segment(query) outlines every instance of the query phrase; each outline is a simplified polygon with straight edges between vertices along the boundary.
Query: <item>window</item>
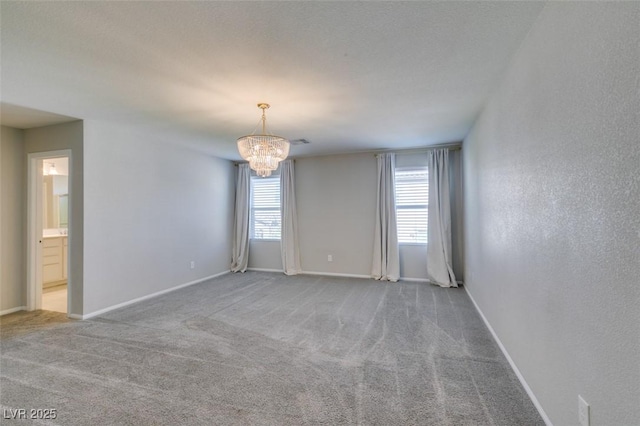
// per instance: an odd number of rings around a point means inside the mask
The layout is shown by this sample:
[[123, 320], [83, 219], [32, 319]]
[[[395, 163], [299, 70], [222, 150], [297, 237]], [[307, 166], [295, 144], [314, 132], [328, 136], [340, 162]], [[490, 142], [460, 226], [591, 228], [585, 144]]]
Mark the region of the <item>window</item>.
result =
[[401, 168], [395, 170], [395, 189], [398, 243], [427, 244], [428, 207], [428, 195], [429, 191], [428, 178], [428, 172], [427, 168]]
[[266, 178], [251, 176], [251, 191], [250, 236], [252, 239], [273, 240], [280, 240], [281, 236], [280, 186], [280, 176], [271, 176]]

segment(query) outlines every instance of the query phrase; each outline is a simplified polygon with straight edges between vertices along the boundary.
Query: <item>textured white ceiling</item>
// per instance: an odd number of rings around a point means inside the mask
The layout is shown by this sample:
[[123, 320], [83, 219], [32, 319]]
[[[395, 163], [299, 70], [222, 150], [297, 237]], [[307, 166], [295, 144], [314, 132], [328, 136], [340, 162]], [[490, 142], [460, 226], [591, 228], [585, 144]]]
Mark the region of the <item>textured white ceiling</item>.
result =
[[0, 105], [0, 112], [2, 125], [4, 125], [20, 129], [25, 129], [44, 126], [78, 120], [78, 118], [69, 117], [57, 114], [19, 106], [2, 102]]
[[405, 148], [462, 140], [544, 4], [533, 2], [176, 2], [1, 2], [2, 102], [83, 119], [103, 119], [132, 123], [223, 158], [237, 159], [235, 138], [251, 132], [260, 118], [256, 102], [269, 102], [272, 106], [267, 114], [270, 131], [291, 139], [307, 138], [312, 144], [292, 147], [292, 156], [386, 148]]

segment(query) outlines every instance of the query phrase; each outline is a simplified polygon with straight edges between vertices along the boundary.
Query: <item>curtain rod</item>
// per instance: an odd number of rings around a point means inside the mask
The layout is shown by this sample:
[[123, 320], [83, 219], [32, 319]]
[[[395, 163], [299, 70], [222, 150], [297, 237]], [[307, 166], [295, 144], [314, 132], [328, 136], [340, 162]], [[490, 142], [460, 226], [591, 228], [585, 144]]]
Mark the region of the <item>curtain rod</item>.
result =
[[392, 149], [386, 149], [382, 150], [372, 151], [374, 154], [391, 153], [403, 154], [420, 153], [432, 151], [438, 149], [448, 149], [451, 151], [458, 151], [462, 150], [462, 145], [459, 143], [455, 144], [444, 144], [418, 148], [400, 149], [396, 150]]
[[375, 155], [383, 153], [395, 153], [402, 154], [419, 153], [431, 151], [435, 149], [442, 149], [447, 148], [452, 151], [457, 151], [462, 150], [462, 145], [461, 141], [456, 143], [451, 143], [420, 147], [401, 149], [389, 149], [391, 148], [377, 150], [373, 149], [353, 151], [338, 152], [331, 154], [317, 153], [319, 154], [304, 155], [293, 157], [296, 158], [303, 158], [325, 156], [333, 156], [361, 154], [373, 154]]
[[[424, 153], [438, 149], [448, 149], [451, 151], [462, 151], [462, 143], [453, 143], [449, 144], [443, 144], [424, 147], [417, 148], [399, 149], [364, 150], [360, 151], [342, 152], [331, 154], [316, 154], [304, 156], [289, 157], [295, 162], [296, 158], [314, 157], [323, 156], [334, 156], [358, 154], [366, 154], [370, 153], [376, 155], [384, 153], [410, 154], [413, 153]], [[243, 162], [234, 162], [235, 166]]]
[[383, 153], [390, 153], [392, 152], [402, 154], [419, 153], [431, 151], [435, 149], [442, 149], [447, 148], [452, 151], [457, 151], [462, 150], [462, 145], [461, 141], [456, 143], [451, 143], [420, 147], [401, 149], [379, 149], [377, 150], [373, 149], [353, 151], [338, 152], [329, 154], [321, 153], [306, 155], [299, 155], [291, 158], [295, 160], [297, 158], [321, 157], [328, 156], [355, 155], [353, 154], [373, 154], [375, 155]]

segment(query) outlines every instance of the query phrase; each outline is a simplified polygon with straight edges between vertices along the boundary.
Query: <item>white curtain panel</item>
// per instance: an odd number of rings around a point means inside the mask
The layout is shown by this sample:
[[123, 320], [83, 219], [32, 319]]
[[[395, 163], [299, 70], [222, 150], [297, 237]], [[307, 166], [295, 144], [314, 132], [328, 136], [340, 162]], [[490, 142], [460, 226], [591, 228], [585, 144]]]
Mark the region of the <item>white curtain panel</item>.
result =
[[400, 271], [395, 202], [395, 154], [391, 153], [377, 154], [377, 192], [376, 215], [373, 254], [372, 278], [379, 280], [398, 281]]
[[285, 160], [280, 163], [281, 170], [280, 174], [281, 192], [281, 251], [283, 270], [286, 275], [295, 275], [301, 272], [301, 266], [298, 241], [298, 226], [296, 204], [294, 178], [294, 160]]
[[233, 240], [231, 272], [245, 272], [248, 266], [249, 252], [249, 232], [250, 210], [250, 171], [249, 164], [238, 164], [238, 170], [236, 184], [235, 211], [234, 217]]
[[430, 151], [428, 155], [429, 185], [428, 228], [427, 263], [427, 276], [431, 283], [444, 287], [458, 287], [452, 267], [451, 218], [450, 190], [449, 185], [449, 149], [444, 149]]

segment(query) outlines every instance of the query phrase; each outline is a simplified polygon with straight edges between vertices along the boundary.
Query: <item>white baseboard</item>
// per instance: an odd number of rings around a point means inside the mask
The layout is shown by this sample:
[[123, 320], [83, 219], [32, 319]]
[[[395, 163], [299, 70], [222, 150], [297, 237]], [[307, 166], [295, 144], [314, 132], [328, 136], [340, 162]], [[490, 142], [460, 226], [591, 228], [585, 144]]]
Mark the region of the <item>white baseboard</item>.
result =
[[493, 337], [515, 373], [519, 380], [525, 390], [547, 426], [553, 426], [553, 425], [535, 395], [504, 346], [495, 331], [490, 324], [480, 308], [471, 295], [466, 286], [463, 287], [480, 315], [483, 321], [491, 333]]
[[[328, 276], [340, 277], [355, 278], [366, 278], [368, 279], [372, 277], [366, 275], [353, 274], [335, 273], [326, 272], [306, 271], [302, 271], [298, 274], [303, 275]], [[252, 271], [265, 272], [284, 273], [283, 270], [263, 268], [248, 268], [246, 269]]]
[[24, 310], [28, 309], [27, 308], [26, 306], [18, 306], [20, 307], [16, 307], [0, 311], [0, 316], [1, 316]]
[[337, 277], [356, 278], [360, 278], [371, 279], [371, 276], [367, 275], [354, 274], [336, 273], [325, 272], [307, 271], [302, 271], [301, 274], [305, 275], [328, 276]]
[[69, 314], [68, 318], [86, 320], [108, 312], [114, 310], [136, 303], [146, 300], [190, 286], [224, 275], [231, 271], [227, 270], [220, 273], [205, 277], [170, 288], [163, 290], [144, 296], [121, 303], [86, 314], [81, 315], [75, 314]]
[[[305, 271], [301, 271], [298, 275], [304, 275], [327, 276], [341, 277], [356, 278], [371, 278], [370, 276], [364, 275], [351, 274], [335, 273], [325, 272]], [[247, 270], [259, 272], [281, 273], [284, 274], [283, 270], [263, 268], [247, 268]]]
[[248, 271], [264, 272], [283, 273], [284, 273], [284, 271], [280, 269], [281, 270], [277, 269], [261, 268], [247, 268]]
[[399, 281], [412, 282], [425, 282], [429, 283], [430, 281], [426, 278], [418, 278], [404, 277], [400, 277]]
[[[413, 282], [424, 282], [428, 283], [432, 282], [428, 279], [426, 278], [416, 278], [406, 277], [402, 277], [398, 280], [400, 281]], [[464, 285], [463, 281], [456, 281], [459, 287]]]
[[[300, 274], [303, 275], [327, 276], [336, 277], [355, 278], [368, 279], [373, 279], [370, 275], [357, 274], [339, 273], [326, 272], [312, 271], [301, 271]], [[425, 278], [421, 278], [401, 277], [398, 281], [415, 282], [429, 282], [429, 280]], [[254, 271], [262, 272], [266, 272], [283, 273], [283, 270], [263, 268], [247, 268], [247, 270]]]

